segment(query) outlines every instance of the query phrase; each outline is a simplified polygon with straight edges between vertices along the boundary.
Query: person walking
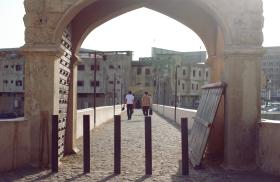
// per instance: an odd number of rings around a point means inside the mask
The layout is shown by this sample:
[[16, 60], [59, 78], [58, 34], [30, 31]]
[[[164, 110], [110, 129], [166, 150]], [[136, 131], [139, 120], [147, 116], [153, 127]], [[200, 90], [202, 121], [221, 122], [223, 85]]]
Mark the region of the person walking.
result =
[[148, 112], [151, 105], [151, 101], [147, 91], [146, 91], [144, 95], [143, 95], [141, 100], [142, 108], [144, 116], [148, 116]]
[[130, 120], [133, 112], [134, 100], [134, 96], [133, 96], [131, 91], [129, 91], [125, 98], [125, 102], [127, 109], [127, 114], [128, 120]]

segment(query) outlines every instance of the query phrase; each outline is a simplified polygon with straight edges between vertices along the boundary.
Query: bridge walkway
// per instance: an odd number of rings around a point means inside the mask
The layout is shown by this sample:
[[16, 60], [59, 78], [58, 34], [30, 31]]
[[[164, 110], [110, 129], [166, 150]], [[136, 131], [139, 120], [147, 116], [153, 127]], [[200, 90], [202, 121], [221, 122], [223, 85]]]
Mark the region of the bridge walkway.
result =
[[78, 140], [78, 146], [80, 150], [78, 154], [67, 156], [62, 159], [62, 163], [59, 167], [59, 171], [56, 175], [49, 170], [40, 170], [32, 168], [28, 168], [22, 169], [8, 173], [0, 174], [0, 182], [5, 181], [139, 181], [193, 181], [247, 181], [279, 181], [279, 178], [261, 173], [257, 171], [247, 172], [225, 171], [218, 166], [209, 165], [205, 165], [204, 169], [195, 170], [190, 166], [190, 176], [181, 176], [181, 136], [180, 129], [172, 122], [166, 120], [154, 113], [152, 117], [152, 130], [153, 172], [153, 176], [145, 176], [145, 160], [144, 119], [141, 110], [135, 110], [131, 120], [127, 120], [126, 115], [122, 115], [121, 130], [121, 175], [113, 176], [114, 164], [113, 165], [114, 158], [113, 154], [114, 148], [114, 125], [112, 121], [106, 123], [95, 129], [91, 133], [91, 172], [87, 174], [83, 174], [82, 138]]

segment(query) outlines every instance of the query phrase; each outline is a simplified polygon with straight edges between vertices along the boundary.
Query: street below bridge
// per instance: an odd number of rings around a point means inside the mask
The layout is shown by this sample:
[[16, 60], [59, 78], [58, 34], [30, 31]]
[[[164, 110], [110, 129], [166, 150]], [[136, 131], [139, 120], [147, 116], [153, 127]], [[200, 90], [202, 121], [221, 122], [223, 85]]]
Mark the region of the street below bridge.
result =
[[141, 110], [135, 110], [131, 120], [127, 120], [126, 115], [122, 115], [121, 128], [121, 175], [114, 175], [114, 122], [110, 121], [98, 127], [91, 131], [91, 136], [90, 140], [91, 144], [90, 152], [91, 158], [91, 173], [83, 174], [83, 141], [81, 137], [76, 144], [80, 150], [77, 154], [64, 157], [61, 161], [58, 173], [51, 173], [51, 170], [36, 169], [31, 167], [17, 170], [12, 172], [4, 173], [0, 174], [0, 182], [15, 181], [93, 181], [165, 181], [219, 181], [223, 182], [228, 181], [248, 182], [250, 181], [259, 182], [280, 181], [280, 178], [265, 174], [259, 171], [254, 171], [246, 172], [225, 170], [219, 166], [205, 163], [202, 169], [196, 170], [190, 166], [189, 176], [185, 176], [181, 175], [181, 134], [180, 127], [171, 121], [167, 121], [155, 113], [152, 117], [152, 160], [153, 174], [150, 176], [145, 175], [145, 138], [144, 117]]

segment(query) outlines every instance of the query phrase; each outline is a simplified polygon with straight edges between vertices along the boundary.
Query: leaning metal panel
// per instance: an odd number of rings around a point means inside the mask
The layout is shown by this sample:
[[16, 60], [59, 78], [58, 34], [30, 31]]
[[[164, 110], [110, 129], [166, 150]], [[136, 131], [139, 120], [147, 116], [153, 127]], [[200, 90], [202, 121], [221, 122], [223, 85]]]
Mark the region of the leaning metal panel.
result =
[[226, 87], [225, 83], [216, 83], [214, 84], [210, 84], [203, 87], [202, 95], [200, 101], [197, 113], [194, 119], [194, 123], [192, 129], [190, 138], [190, 142], [189, 151], [191, 163], [195, 166], [199, 166], [203, 157], [206, 147], [208, 139], [211, 129], [218, 107], [221, 97], [224, 91], [225, 85]]

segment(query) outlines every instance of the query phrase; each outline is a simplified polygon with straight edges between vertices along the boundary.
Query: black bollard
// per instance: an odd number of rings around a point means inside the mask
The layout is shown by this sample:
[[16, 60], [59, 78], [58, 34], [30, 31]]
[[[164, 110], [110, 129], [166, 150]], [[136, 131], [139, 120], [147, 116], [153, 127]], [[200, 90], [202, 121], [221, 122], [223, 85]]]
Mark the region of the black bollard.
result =
[[88, 115], [83, 115], [83, 149], [84, 149], [83, 151], [84, 173], [89, 173], [90, 171], [90, 116]]
[[120, 174], [121, 172], [121, 119], [120, 115], [114, 115], [114, 174]]
[[146, 175], [152, 175], [152, 141], [151, 124], [151, 118], [152, 117], [149, 116], [145, 117], [145, 163], [146, 171]]
[[189, 173], [189, 169], [188, 162], [189, 158], [188, 151], [188, 118], [181, 118], [181, 134], [182, 140], [181, 138], [182, 142], [182, 175], [188, 175]]
[[51, 166], [52, 164], [52, 172], [53, 172], [57, 173], [58, 171], [58, 115], [52, 115], [52, 154], [51, 158], [52, 156], [52, 161]]

